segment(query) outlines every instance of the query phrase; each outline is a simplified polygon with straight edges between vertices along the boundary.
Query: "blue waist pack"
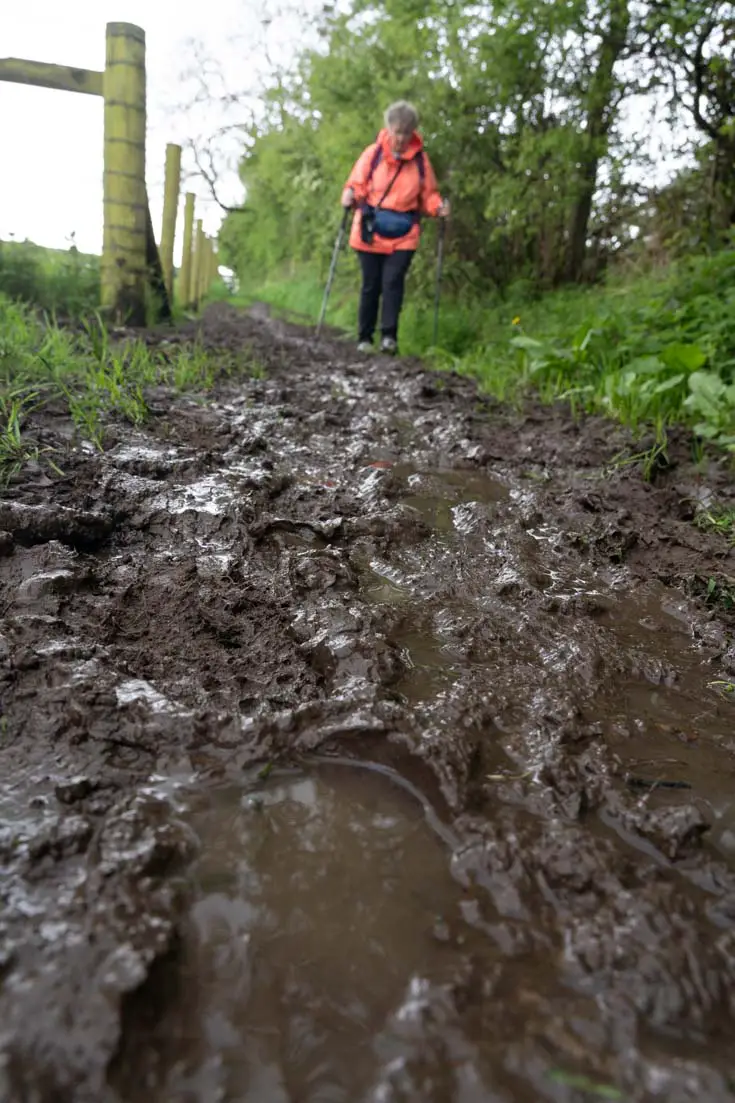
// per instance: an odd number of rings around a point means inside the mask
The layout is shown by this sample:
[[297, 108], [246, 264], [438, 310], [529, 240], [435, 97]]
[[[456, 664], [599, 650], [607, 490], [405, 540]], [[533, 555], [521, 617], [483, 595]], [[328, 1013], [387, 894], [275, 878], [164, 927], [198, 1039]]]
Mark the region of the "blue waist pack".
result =
[[361, 237], [366, 244], [371, 245], [376, 233], [385, 238], [390, 239], [399, 238], [408, 234], [418, 219], [418, 212], [400, 212], [364, 204], [361, 209]]
[[410, 232], [417, 220], [417, 211], [401, 212], [379, 207], [374, 211], [374, 232], [385, 238], [391, 239], [403, 237]]

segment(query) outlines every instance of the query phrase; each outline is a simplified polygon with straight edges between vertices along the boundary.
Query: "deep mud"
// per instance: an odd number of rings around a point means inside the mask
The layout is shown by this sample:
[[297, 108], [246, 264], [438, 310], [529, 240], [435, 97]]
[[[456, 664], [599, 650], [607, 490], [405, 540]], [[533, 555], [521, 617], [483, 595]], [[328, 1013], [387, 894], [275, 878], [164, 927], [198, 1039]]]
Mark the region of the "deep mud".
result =
[[[417, 364], [359, 357], [336, 339], [317, 344], [295, 326], [217, 307], [204, 320], [202, 334], [227, 367], [246, 354], [265, 368], [263, 377], [222, 383], [204, 399], [156, 392], [145, 432], [112, 424], [103, 454], [83, 444], [58, 459], [65, 476], [27, 469], [0, 502], [1, 728], [0, 1099], [9, 1103], [352, 1103], [628, 1100], [735, 1101], [735, 716], [732, 594], [735, 554], [722, 537], [697, 530], [692, 518], [712, 493], [733, 500], [724, 466], [693, 467], [682, 435], [651, 482], [611, 459], [636, 444], [605, 423], [536, 407], [513, 413], [479, 396], [470, 380], [426, 372]], [[52, 409], [36, 428], [44, 445], [70, 440], [67, 420]], [[153, 344], [192, 336], [150, 333]]]

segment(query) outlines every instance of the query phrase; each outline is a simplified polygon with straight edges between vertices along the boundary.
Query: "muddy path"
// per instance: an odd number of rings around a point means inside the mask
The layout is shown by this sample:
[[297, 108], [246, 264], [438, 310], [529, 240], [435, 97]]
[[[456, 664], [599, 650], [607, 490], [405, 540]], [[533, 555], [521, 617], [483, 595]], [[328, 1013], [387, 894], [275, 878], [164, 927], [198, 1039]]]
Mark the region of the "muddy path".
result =
[[[80, 442], [63, 454], [64, 477], [29, 469], [5, 490], [0, 505], [0, 761], [0, 1098], [8, 1103], [409, 1103], [735, 1100], [735, 718], [732, 584], [735, 554], [722, 537], [697, 530], [692, 518], [711, 493], [733, 502], [725, 466], [694, 467], [682, 436], [650, 483], [612, 458], [635, 443], [600, 420], [573, 421], [563, 410], [500, 409], [461, 377], [426, 373], [419, 364], [360, 358], [336, 339], [316, 346], [305, 329], [219, 306], [207, 313], [200, 333], [227, 367], [247, 357], [258, 377], [224, 380], [209, 396], [150, 395], [151, 418], [142, 431], [111, 424], [103, 454]], [[63, 411], [48, 409], [38, 430], [44, 444], [70, 440]], [[149, 335], [150, 343], [190, 341], [191, 328]]]

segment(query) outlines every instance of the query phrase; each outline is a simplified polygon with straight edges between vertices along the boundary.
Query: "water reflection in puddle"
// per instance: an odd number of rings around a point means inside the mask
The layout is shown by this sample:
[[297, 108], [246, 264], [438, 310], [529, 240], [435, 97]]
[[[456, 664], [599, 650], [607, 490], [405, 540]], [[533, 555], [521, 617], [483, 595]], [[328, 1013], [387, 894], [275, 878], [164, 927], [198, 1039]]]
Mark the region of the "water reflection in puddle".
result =
[[613, 694], [601, 702], [608, 726], [608, 738], [616, 745], [622, 739], [633, 753], [668, 742], [669, 748], [679, 746], [677, 754], [685, 759], [700, 757], [705, 745], [735, 748], [733, 735], [731, 702], [722, 698], [712, 687], [715, 669], [711, 661], [712, 651], [699, 647], [694, 639], [686, 604], [659, 584], [649, 584], [632, 594], [626, 591], [610, 597], [606, 608], [596, 617], [625, 661], [626, 668], [616, 680]]
[[131, 1090], [130, 1099], [156, 1098], [247, 1103], [314, 1100], [347, 1103], [362, 1098], [380, 1076], [380, 1047], [390, 1020], [417, 978], [436, 979], [448, 953], [446, 926], [458, 923], [463, 893], [449, 873], [448, 849], [427, 825], [422, 805], [375, 772], [332, 767], [277, 777], [255, 794], [234, 786], [197, 796], [188, 817], [203, 844], [192, 874], [196, 898], [182, 950], [183, 967], [176, 967], [157, 990], [164, 1008], [152, 1008], [135, 1064], [147, 1094]]
[[418, 511], [426, 522], [438, 533], [448, 533], [463, 526], [462, 514], [457, 514], [455, 507], [469, 503], [494, 504], [508, 498], [508, 488], [491, 476], [471, 471], [459, 470], [443, 470], [417, 471], [409, 465], [399, 464], [392, 469], [393, 476], [406, 481], [406, 492], [401, 495], [401, 500]]
[[393, 688], [409, 702], [414, 704], [435, 698], [451, 687], [456, 681], [466, 661], [451, 646], [441, 641], [432, 627], [408, 622], [392, 633], [390, 638], [398, 645], [405, 672]]

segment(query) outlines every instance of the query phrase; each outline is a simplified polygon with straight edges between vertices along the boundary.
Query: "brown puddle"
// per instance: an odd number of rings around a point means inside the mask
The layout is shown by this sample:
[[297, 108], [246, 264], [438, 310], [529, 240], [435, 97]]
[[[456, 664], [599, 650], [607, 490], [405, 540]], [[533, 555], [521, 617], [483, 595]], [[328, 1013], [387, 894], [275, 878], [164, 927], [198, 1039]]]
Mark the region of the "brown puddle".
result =
[[711, 659], [711, 649], [696, 646], [683, 604], [658, 584], [639, 589], [635, 596], [620, 595], [614, 604], [597, 620], [613, 638], [618, 655], [627, 657], [627, 669], [602, 696], [600, 702], [608, 744], [632, 764], [641, 763], [640, 771], [652, 779], [662, 775], [691, 784], [692, 789], [719, 806], [721, 796], [731, 793], [735, 774], [735, 734], [733, 700], [721, 691]]
[[492, 476], [470, 471], [448, 469], [418, 470], [408, 464], [396, 464], [392, 470], [393, 477], [404, 482], [405, 490], [400, 494], [401, 501], [417, 510], [426, 522], [438, 533], [449, 533], [460, 527], [455, 511], [457, 506], [475, 502], [488, 505], [503, 501], [510, 495], [508, 488]]
[[450, 874], [448, 846], [429, 826], [420, 800], [372, 770], [323, 765], [307, 773], [291, 772], [274, 776], [254, 791], [228, 785], [193, 797], [187, 817], [201, 842], [201, 854], [189, 873], [195, 898], [176, 958], [146, 984], [141, 1005], [130, 1009], [136, 1025], [125, 1041], [134, 1080], [121, 1083], [125, 1099], [238, 1103], [377, 1100], [388, 1054], [395, 1046], [393, 1018], [411, 1008], [412, 992], [446, 979], [470, 928], [450, 947], [450, 931], [456, 930], [465, 893]]

